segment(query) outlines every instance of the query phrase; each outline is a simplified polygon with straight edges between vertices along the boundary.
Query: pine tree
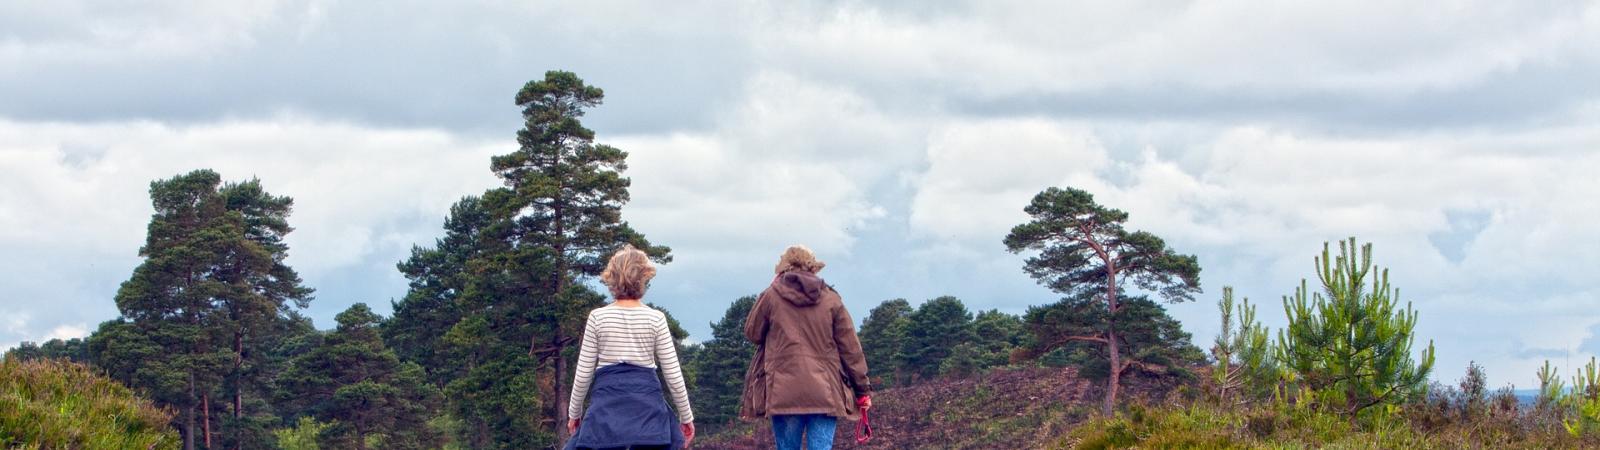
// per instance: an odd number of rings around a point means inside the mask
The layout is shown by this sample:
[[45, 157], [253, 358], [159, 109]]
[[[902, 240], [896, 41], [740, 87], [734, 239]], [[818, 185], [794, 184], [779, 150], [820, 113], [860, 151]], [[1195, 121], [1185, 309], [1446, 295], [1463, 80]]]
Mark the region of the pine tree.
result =
[[893, 299], [885, 301], [871, 310], [863, 322], [859, 336], [870, 371], [874, 386], [887, 387], [902, 385], [905, 378], [909, 376], [902, 368], [899, 353], [904, 346], [913, 309], [905, 299]]
[[[108, 359], [145, 355], [156, 360], [96, 360], [98, 364], [129, 378], [122, 381], [151, 392], [163, 404], [179, 408], [185, 449], [195, 448], [198, 436], [206, 447], [213, 446], [212, 411], [231, 412], [225, 425], [242, 423], [244, 390], [265, 380], [242, 378], [249, 370], [245, 344], [291, 308], [306, 306], [312, 290], [301, 286], [299, 277], [283, 262], [288, 249], [281, 239], [292, 230], [286, 222], [293, 200], [265, 193], [258, 180], [223, 185], [217, 172], [200, 170], [152, 183], [150, 193], [155, 212], [149, 225], [146, 245], [139, 252], [145, 259], [118, 291], [115, 299], [124, 319], [103, 325], [102, 329], [129, 339], [102, 341], [97, 350]], [[229, 409], [211, 401], [218, 393], [231, 398]], [[236, 430], [224, 429], [222, 435], [238, 437]], [[151, 347], [165, 349], [152, 355]]]
[[[554, 382], [546, 392], [556, 416], [555, 424], [566, 424], [569, 349], [581, 335], [583, 316], [598, 303], [591, 290], [576, 281], [598, 275], [604, 267], [605, 257], [624, 244], [632, 244], [663, 263], [670, 261], [669, 248], [651, 245], [621, 219], [621, 206], [628, 201], [629, 180], [622, 176], [627, 153], [612, 146], [594, 143], [594, 132], [584, 127], [579, 119], [604, 99], [603, 90], [585, 84], [572, 72], [549, 71], [542, 80], [529, 81], [514, 98], [521, 108], [526, 126], [517, 132], [518, 151], [491, 158], [491, 168], [506, 185], [483, 196], [498, 221], [505, 221], [510, 245], [508, 256], [532, 253], [548, 257], [548, 266], [511, 265], [541, 272], [542, 285], [527, 287], [528, 310], [535, 312], [535, 331], [528, 339], [528, 354], [553, 363]], [[566, 427], [554, 426], [561, 440], [565, 439]]]
[[[1056, 337], [1060, 339], [1101, 343], [1107, 355], [1108, 381], [1102, 412], [1108, 415], [1113, 411], [1123, 372], [1143, 363], [1136, 359], [1124, 359], [1121, 349], [1124, 340], [1119, 334], [1123, 305], [1119, 298], [1123, 286], [1129, 279], [1139, 288], [1152, 291], [1171, 302], [1191, 300], [1194, 293], [1199, 292], [1199, 266], [1195, 256], [1177, 254], [1159, 237], [1143, 231], [1126, 231], [1122, 225], [1128, 218], [1128, 213], [1098, 205], [1088, 192], [1073, 188], [1063, 189], [1052, 187], [1038, 194], [1024, 210], [1033, 220], [1013, 228], [1003, 242], [1013, 254], [1031, 249], [1041, 253], [1026, 260], [1025, 270], [1042, 284], [1075, 300], [1093, 299], [1104, 304], [1103, 322], [1096, 323], [1083, 334]], [[1164, 315], [1150, 315], [1147, 307], [1144, 316], [1157, 317]]]
[[727, 310], [723, 318], [711, 324], [712, 338], [704, 342], [686, 366], [696, 373], [696, 382], [691, 385], [691, 398], [697, 420], [712, 425], [730, 424], [737, 418], [739, 405], [743, 391], [745, 374], [756, 349], [744, 336], [743, 331], [744, 322], [756, 300], [756, 296], [745, 296], [734, 301]]
[[372, 436], [381, 439], [383, 448], [430, 448], [441, 443], [425, 425], [430, 411], [439, 400], [437, 391], [425, 381], [422, 369], [413, 363], [402, 363], [393, 351], [384, 346], [378, 331], [380, 318], [363, 303], [357, 303], [336, 316], [338, 327], [311, 351], [296, 358], [279, 380], [281, 402], [294, 406], [320, 421], [328, 422], [332, 425], [322, 432], [321, 440], [324, 445], [336, 448], [365, 448]]
[[1098, 292], [1084, 292], [1077, 296], [1066, 298], [1054, 304], [1030, 307], [1023, 320], [1027, 329], [1027, 341], [1021, 356], [1039, 358], [1052, 365], [1068, 365], [1076, 367], [1079, 375], [1092, 380], [1108, 381], [1112, 377], [1108, 346], [1101, 342], [1080, 338], [1102, 333], [1109, 324], [1117, 336], [1122, 359], [1122, 376], [1141, 375], [1153, 378], [1182, 379], [1191, 375], [1187, 367], [1203, 362], [1204, 354], [1191, 343], [1191, 335], [1182, 330], [1180, 323], [1169, 315], [1161, 305], [1145, 296], [1131, 296], [1124, 292], [1118, 294], [1120, 307], [1114, 315], [1107, 311]]
[[1423, 391], [1434, 360], [1432, 341], [1422, 352], [1419, 360], [1413, 359], [1412, 345], [1417, 313], [1408, 305], [1400, 309], [1397, 290], [1390, 287], [1387, 268], [1373, 274], [1371, 244], [1362, 245], [1357, 256], [1356, 240], [1340, 241], [1340, 254], [1333, 257], [1326, 242], [1322, 254], [1314, 260], [1323, 292], [1312, 293], [1303, 279], [1293, 296], [1285, 296], [1283, 301], [1289, 324], [1278, 333], [1277, 358], [1324, 402], [1354, 420], [1363, 410], [1376, 405], [1400, 403]]
[[925, 302], [910, 314], [908, 331], [901, 350], [899, 362], [909, 375], [904, 382], [909, 383], [916, 381], [932, 379], [939, 374], [940, 368], [955, 347], [972, 340], [970, 327], [972, 315], [960, 300], [951, 296], [943, 296]]
[[[1218, 306], [1221, 317], [1221, 328], [1212, 348], [1212, 354], [1216, 361], [1212, 372], [1213, 382], [1220, 400], [1227, 402], [1236, 399], [1246, 400], [1251, 396], [1263, 396], [1275, 379], [1277, 369], [1272, 358], [1272, 348], [1267, 329], [1255, 320], [1255, 308], [1246, 298], [1239, 304], [1234, 303], [1232, 287], [1225, 286]], [[1239, 319], [1235, 323], [1235, 313]]]

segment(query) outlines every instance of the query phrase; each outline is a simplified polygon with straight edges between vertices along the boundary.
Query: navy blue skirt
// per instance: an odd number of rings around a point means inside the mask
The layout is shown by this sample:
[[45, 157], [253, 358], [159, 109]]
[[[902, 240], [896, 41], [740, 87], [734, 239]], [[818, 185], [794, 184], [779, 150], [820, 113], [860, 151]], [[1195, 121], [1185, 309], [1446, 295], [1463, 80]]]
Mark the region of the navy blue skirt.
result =
[[589, 404], [576, 435], [569, 440], [564, 448], [571, 450], [579, 448], [602, 448], [667, 445], [674, 449], [684, 447], [684, 437], [676, 416], [668, 407], [656, 369], [623, 363], [603, 367], [595, 373], [588, 398]]

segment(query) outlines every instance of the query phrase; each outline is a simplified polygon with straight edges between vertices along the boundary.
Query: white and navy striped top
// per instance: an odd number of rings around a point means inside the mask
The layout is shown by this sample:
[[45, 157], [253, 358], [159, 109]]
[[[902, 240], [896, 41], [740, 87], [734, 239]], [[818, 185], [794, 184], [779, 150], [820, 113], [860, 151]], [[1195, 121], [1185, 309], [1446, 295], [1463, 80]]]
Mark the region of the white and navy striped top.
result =
[[569, 418], [581, 418], [594, 373], [598, 368], [625, 362], [630, 364], [652, 368], [660, 368], [681, 423], [691, 423], [693, 418], [673, 339], [664, 314], [647, 306], [623, 307], [612, 304], [591, 311], [587, 319], [569, 405]]

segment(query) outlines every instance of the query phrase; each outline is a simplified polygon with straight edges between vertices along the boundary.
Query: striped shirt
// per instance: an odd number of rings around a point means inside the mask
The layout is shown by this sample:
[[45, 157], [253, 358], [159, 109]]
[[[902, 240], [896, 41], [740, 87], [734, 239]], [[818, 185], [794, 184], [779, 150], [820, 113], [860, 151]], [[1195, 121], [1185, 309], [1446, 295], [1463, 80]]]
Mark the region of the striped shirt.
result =
[[693, 418], [674, 343], [664, 314], [647, 306], [633, 307], [622, 307], [612, 304], [591, 311], [587, 319], [577, 367], [569, 402], [569, 418], [581, 418], [595, 370], [602, 367], [625, 362], [630, 364], [652, 368], [660, 368], [681, 423], [691, 423]]

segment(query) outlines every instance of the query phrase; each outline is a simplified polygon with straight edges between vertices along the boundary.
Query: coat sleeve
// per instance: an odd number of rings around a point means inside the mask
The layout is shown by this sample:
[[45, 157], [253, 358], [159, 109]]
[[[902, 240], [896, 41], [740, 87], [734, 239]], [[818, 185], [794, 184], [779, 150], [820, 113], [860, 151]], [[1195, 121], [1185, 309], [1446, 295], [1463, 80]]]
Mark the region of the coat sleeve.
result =
[[746, 318], [744, 324], [744, 333], [748, 340], [758, 346], [763, 345], [770, 322], [769, 305], [770, 301], [768, 291], [764, 291], [757, 299]]
[[854, 390], [857, 397], [871, 393], [870, 381], [868, 377], [868, 367], [855, 329], [853, 320], [841, 301], [834, 315], [834, 337], [844, 374]]

